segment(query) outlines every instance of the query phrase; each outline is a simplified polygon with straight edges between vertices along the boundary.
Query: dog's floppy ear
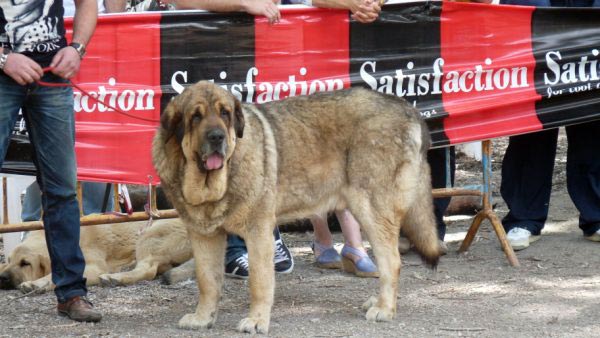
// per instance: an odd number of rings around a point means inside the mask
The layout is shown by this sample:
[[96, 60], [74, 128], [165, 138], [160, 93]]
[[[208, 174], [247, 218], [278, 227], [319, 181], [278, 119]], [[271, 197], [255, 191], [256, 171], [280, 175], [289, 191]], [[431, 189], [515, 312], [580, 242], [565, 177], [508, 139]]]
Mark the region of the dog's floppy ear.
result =
[[184, 131], [183, 114], [180, 107], [179, 102], [180, 100], [176, 97], [168, 104], [161, 116], [161, 125], [162, 129], [166, 132], [165, 141], [166, 143], [171, 137], [176, 136], [178, 143], [181, 143], [184, 135]]
[[241, 104], [239, 100], [235, 99], [234, 123], [234, 127], [236, 134], [237, 138], [242, 138], [245, 125], [245, 121], [242, 110]]
[[38, 255], [40, 272], [41, 271], [42, 271], [44, 276], [51, 273], [51, 263], [49, 257], [48, 257], [44, 255]]

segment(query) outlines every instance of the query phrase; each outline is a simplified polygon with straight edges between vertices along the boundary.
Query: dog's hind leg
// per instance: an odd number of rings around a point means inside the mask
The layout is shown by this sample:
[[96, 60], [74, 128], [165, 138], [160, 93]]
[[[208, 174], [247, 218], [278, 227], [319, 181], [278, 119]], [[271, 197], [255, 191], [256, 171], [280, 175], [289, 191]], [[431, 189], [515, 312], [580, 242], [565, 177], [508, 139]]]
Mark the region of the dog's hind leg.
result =
[[203, 235], [191, 229], [188, 232], [196, 265], [195, 268], [199, 297], [199, 301], [195, 313], [187, 314], [179, 320], [179, 327], [185, 329], [193, 329], [208, 328], [212, 327], [217, 317], [218, 303], [221, 293], [221, 289], [224, 276], [224, 260], [226, 245], [226, 232], [220, 231], [211, 235]]
[[111, 274], [103, 274], [99, 276], [100, 284], [104, 286], [121, 286], [130, 285], [143, 280], [151, 280], [155, 278], [157, 274], [159, 263], [157, 259], [153, 259], [153, 257], [149, 257], [148, 259], [138, 262], [133, 270], [129, 271]]
[[191, 279], [195, 277], [195, 262], [193, 258], [180, 265], [165, 272], [161, 277], [161, 282], [168, 285], [174, 284], [184, 280]]
[[269, 328], [271, 311], [274, 295], [274, 285], [275, 287], [273, 258], [274, 256], [274, 240], [272, 231], [275, 224], [275, 219], [262, 218], [258, 218], [253, 221], [263, 225], [253, 227], [244, 235], [246, 240], [246, 245], [248, 249], [249, 267], [250, 305], [250, 309], [249, 316], [241, 321], [238, 326], [238, 330], [242, 332], [253, 333], [261, 333], [266, 334]]
[[363, 308], [367, 311], [366, 318], [370, 321], [389, 321], [394, 318], [396, 311], [396, 305], [398, 282], [401, 265], [399, 253], [397, 247], [399, 231], [399, 215], [394, 211], [392, 203], [382, 194], [375, 196], [370, 196], [364, 191], [355, 191], [348, 200], [349, 209], [359, 222], [366, 234], [372, 247], [376, 260], [380, 276], [379, 277], [380, 288], [378, 297], [372, 297], [363, 304]]
[[86, 285], [91, 286], [97, 285], [101, 283], [100, 276], [104, 273], [108, 271], [108, 267], [105, 261], [95, 261], [93, 262], [86, 262], [86, 268], [85, 266], [84, 276], [86, 279]]

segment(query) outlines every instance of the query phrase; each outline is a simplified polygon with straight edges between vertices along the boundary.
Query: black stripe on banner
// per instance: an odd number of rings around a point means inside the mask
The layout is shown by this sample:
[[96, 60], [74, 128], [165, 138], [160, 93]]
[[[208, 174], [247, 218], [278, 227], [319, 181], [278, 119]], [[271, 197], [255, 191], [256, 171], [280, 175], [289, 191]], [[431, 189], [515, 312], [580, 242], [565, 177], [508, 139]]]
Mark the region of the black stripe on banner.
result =
[[536, 103], [537, 114], [545, 129], [566, 125], [584, 122], [600, 118], [600, 8], [539, 8], [534, 11], [532, 21], [532, 35], [534, 55], [536, 60], [535, 79], [536, 90], [542, 96], [542, 100]]
[[247, 77], [253, 75], [248, 73], [255, 63], [255, 58], [254, 16], [242, 13], [235, 13], [219, 14], [199, 12], [164, 12], [161, 21], [161, 85], [162, 89], [161, 108], [162, 110], [173, 96], [181, 92], [183, 88], [202, 80], [212, 80], [216, 83], [224, 86], [240, 99], [245, 98], [247, 94]]
[[444, 145], [450, 143], [443, 129], [443, 118], [448, 115], [443, 108], [441, 94], [431, 94], [432, 84], [432, 77], [426, 74], [432, 74], [435, 60], [441, 57], [440, 36], [440, 27], [441, 3], [422, 2], [384, 6], [378, 20], [370, 24], [362, 24], [352, 20], [350, 31], [351, 86], [363, 86], [378, 91], [403, 97], [411, 103], [415, 104], [428, 123], [434, 145]]

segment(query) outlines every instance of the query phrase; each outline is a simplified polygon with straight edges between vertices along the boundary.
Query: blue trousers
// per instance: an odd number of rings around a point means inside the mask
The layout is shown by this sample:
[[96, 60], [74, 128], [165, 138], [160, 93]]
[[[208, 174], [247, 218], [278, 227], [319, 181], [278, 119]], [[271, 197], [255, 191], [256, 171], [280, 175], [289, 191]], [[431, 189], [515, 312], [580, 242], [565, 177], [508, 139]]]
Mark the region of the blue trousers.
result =
[[[226, 251], [225, 264], [228, 264], [236, 259], [241, 256], [247, 253], [247, 248], [244, 239], [236, 235], [229, 234], [227, 237], [227, 247]], [[280, 233], [278, 227], [273, 230], [274, 240], [280, 239]]]
[[[112, 184], [108, 183], [86, 182], [82, 182], [83, 214], [87, 215], [95, 213], [101, 213], [104, 211], [111, 211], [114, 207], [114, 194], [112, 188]], [[27, 187], [23, 202], [21, 217], [23, 222], [40, 220], [41, 214], [41, 192], [38, 184], [35, 182]], [[107, 184], [111, 190], [107, 197], [106, 192]], [[106, 209], [102, 211], [102, 207], [106, 202]]]
[[[2, 163], [7, 151], [10, 136], [18, 115], [19, 109], [23, 109], [29, 135], [33, 148], [33, 157], [37, 170], [37, 180], [42, 192], [43, 219], [47, 244], [52, 266], [52, 281], [56, 285], [55, 292], [59, 302], [63, 302], [72, 297], [86, 295], [87, 291], [83, 274], [85, 263], [79, 244], [80, 230], [79, 209], [76, 197], [76, 163], [74, 147], [75, 128], [73, 106], [73, 93], [70, 87], [47, 87], [34, 84], [22, 86], [0, 71], [0, 164]], [[45, 74], [41, 80], [48, 82], [64, 83], [64, 80], [52, 74]]]
[[[556, 152], [558, 129], [553, 129], [535, 133], [511, 137], [503, 160], [502, 171], [501, 193], [510, 210], [503, 220], [503, 224], [507, 232], [514, 227], [521, 227], [530, 231], [537, 236], [543, 228], [548, 214], [548, 209], [552, 184], [552, 177]], [[566, 127], [568, 143], [567, 160], [567, 189], [572, 200], [580, 213], [579, 220], [579, 226], [586, 236], [600, 230], [600, 121], [594, 122]]]
[[[448, 147], [446, 148], [438, 148], [429, 150], [427, 155], [431, 170], [431, 178], [432, 188], [439, 188], [454, 187], [455, 170], [455, 147]], [[446, 231], [446, 225], [443, 220], [443, 216], [447, 209], [451, 199], [449, 196], [445, 198], [438, 198], [434, 199], [434, 212], [438, 230], [438, 235], [441, 240], [444, 239]]]

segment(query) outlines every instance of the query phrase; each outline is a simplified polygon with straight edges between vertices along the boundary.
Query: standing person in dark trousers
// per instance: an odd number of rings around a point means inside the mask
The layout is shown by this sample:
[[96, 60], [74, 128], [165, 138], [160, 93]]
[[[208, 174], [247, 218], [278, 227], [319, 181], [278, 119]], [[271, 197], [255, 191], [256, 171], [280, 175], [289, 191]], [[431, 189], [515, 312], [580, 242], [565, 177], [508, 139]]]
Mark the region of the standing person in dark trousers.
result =
[[[430, 149], [427, 155], [431, 170], [432, 188], [439, 188], [454, 187], [455, 170], [455, 147], [451, 147]], [[434, 198], [434, 211], [438, 232], [438, 236], [442, 243], [443, 250], [447, 251], [447, 247], [443, 243], [446, 231], [446, 225], [443, 219], [443, 216], [449, 206], [451, 199], [450, 197], [446, 197], [442, 198]]]
[[[87, 215], [95, 213], [103, 213], [114, 209], [114, 194], [112, 191], [112, 184], [108, 183], [90, 182], [82, 182], [83, 215]], [[41, 214], [41, 192], [37, 183], [33, 182], [26, 190], [23, 201], [21, 219], [24, 222], [40, 220]], [[125, 11], [127, 0], [97, 0], [99, 14], [106, 13], [113, 13]], [[72, 17], [75, 13], [75, 4], [74, 0], [63, 0], [64, 17]]]
[[[0, 103], [0, 117], [1, 163], [6, 153], [10, 134], [22, 107], [30, 139], [33, 146], [33, 156], [37, 171], [37, 180], [42, 192], [43, 219], [47, 244], [52, 266], [52, 277], [58, 302], [57, 310], [59, 315], [78, 321], [99, 322], [102, 316], [85, 297], [87, 293], [84, 276], [85, 261], [79, 245], [80, 224], [78, 203], [76, 197], [76, 164], [74, 146], [75, 126], [73, 106], [73, 90], [69, 87], [52, 87], [38, 85], [36, 81], [64, 84], [79, 71], [80, 63], [96, 25], [97, 15], [97, 4], [95, 0], [77, 0], [72, 42], [68, 44], [65, 35], [62, 0], [49, 0], [34, 2], [19, 2], [0, 0]], [[52, 69], [45, 73], [41, 69], [48, 66]]]
[[[509, 144], [504, 157], [502, 168], [501, 194], [508, 206], [509, 212], [502, 221], [507, 234], [507, 238], [514, 250], [522, 250], [538, 239], [547, 217], [552, 184], [552, 179], [558, 136], [558, 128], [524, 135], [510, 137]], [[580, 213], [579, 226], [585, 238], [600, 243], [600, 136], [600, 121], [588, 123], [566, 127], [568, 143], [567, 160], [567, 186], [570, 197]], [[500, 4], [564, 7], [596, 7], [600, 5], [592, 0], [501, 0]]]

